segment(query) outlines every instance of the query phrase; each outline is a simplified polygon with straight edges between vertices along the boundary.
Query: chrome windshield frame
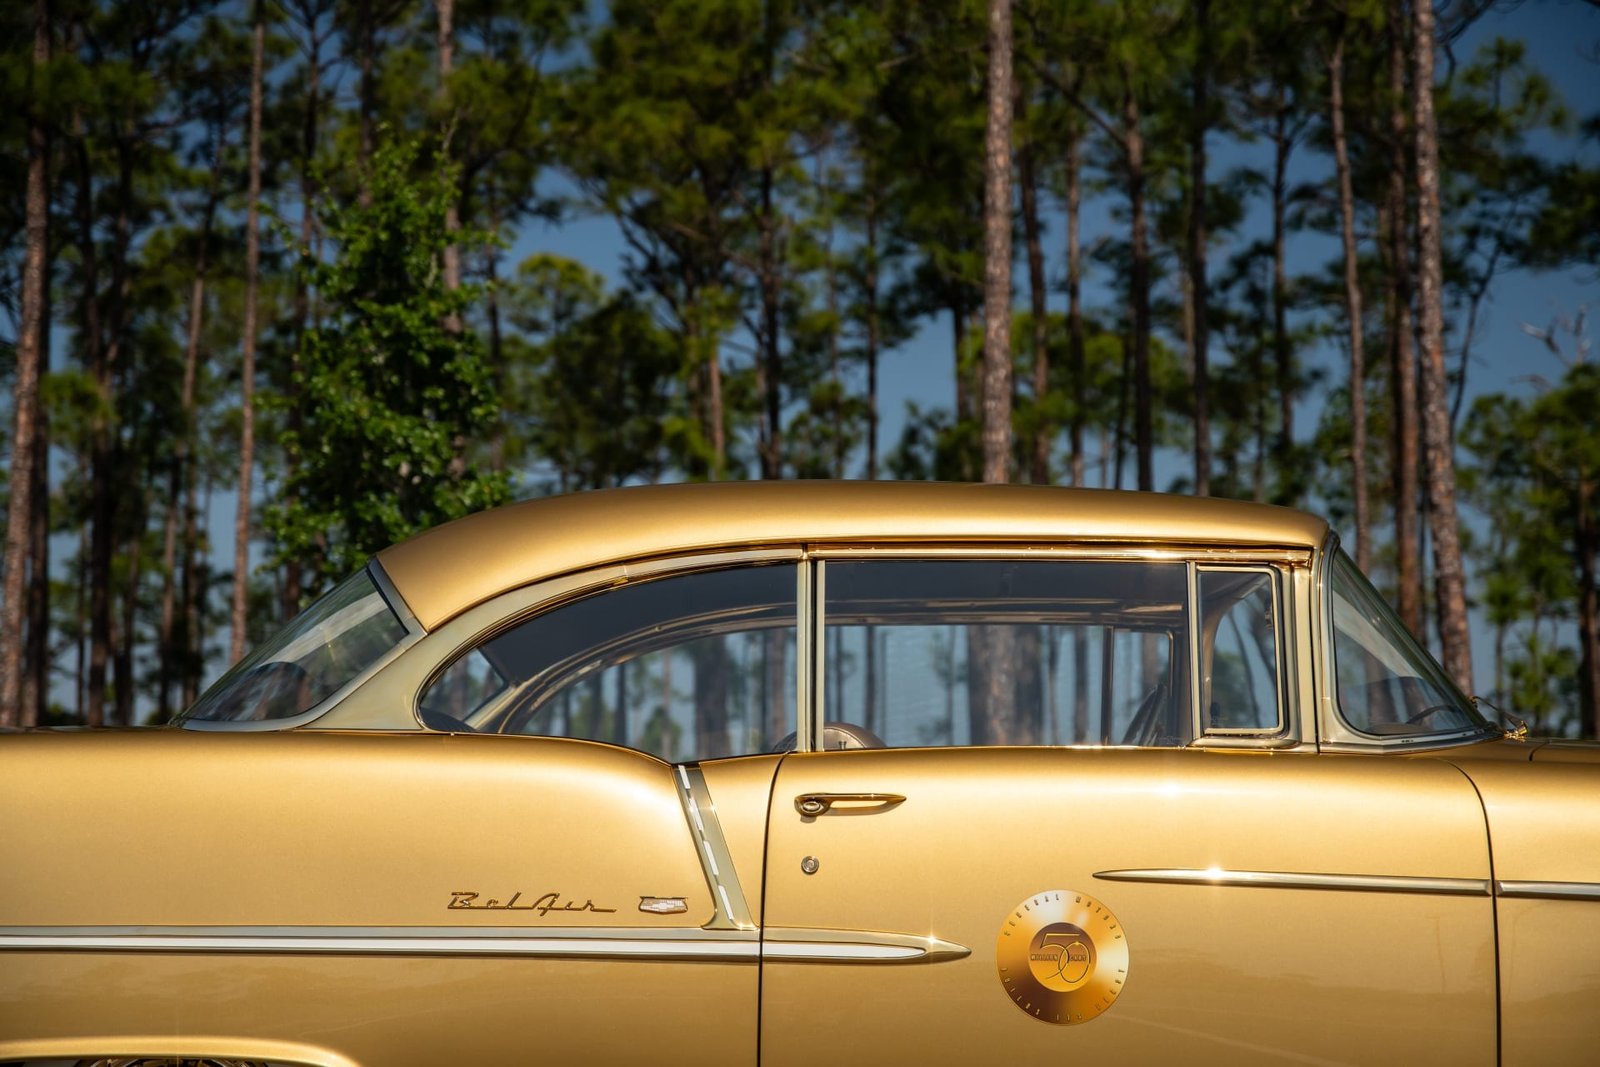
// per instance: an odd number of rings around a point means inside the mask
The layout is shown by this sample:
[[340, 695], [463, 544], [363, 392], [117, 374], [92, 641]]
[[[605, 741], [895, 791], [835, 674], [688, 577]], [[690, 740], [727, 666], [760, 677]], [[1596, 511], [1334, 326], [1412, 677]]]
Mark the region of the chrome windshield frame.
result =
[[[1490, 726], [1478, 726], [1444, 732], [1422, 733], [1414, 735], [1376, 735], [1359, 730], [1346, 719], [1338, 698], [1338, 691], [1333, 596], [1331, 585], [1333, 563], [1341, 549], [1338, 535], [1331, 530], [1318, 552], [1313, 567], [1313, 609], [1316, 613], [1317, 647], [1314, 659], [1318, 681], [1318, 747], [1325, 751], [1365, 751], [1420, 750], [1458, 746], [1463, 743], [1500, 737], [1502, 732]], [[1461, 693], [1465, 707], [1473, 708], [1470, 696]], [[1432, 658], [1425, 644], [1419, 639], [1417, 645]]]

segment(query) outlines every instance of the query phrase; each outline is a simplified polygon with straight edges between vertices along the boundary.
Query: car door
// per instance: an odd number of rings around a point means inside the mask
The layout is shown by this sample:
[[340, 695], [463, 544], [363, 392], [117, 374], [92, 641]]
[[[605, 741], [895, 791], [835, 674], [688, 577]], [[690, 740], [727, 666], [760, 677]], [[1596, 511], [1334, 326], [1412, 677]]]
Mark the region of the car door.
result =
[[[818, 750], [789, 756], [777, 773], [769, 822], [761, 1042], [763, 1063], [1034, 1062], [1098, 1054], [1124, 1062], [1396, 1062], [1494, 1063], [1496, 1036], [1493, 929], [1482, 808], [1462, 774], [1433, 762], [1283, 750], [1293, 648], [1284, 595], [1261, 596], [1262, 584], [1230, 574], [1208, 584], [1188, 561], [961, 559], [833, 560], [816, 563], [818, 704]], [[788, 960], [770, 951], [786, 930], [842, 927], [890, 945], [921, 937], [922, 951], [826, 960]], [[1198, 609], [1208, 587], [1243, 604], [1255, 626], [1233, 625], [1216, 606]], [[1275, 673], [1267, 684], [1238, 675], [1250, 661]], [[1268, 611], [1273, 648], [1249, 636]], [[1262, 566], [1269, 588], [1286, 591], [1290, 577]]]

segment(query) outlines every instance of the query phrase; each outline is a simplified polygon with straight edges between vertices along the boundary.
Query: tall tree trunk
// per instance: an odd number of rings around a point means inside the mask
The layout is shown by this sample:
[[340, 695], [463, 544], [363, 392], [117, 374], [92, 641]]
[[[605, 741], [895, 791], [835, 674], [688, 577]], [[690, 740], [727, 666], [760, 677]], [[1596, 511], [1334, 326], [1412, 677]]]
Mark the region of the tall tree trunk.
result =
[[[28, 612], [28, 631], [21, 725], [31, 727], [46, 721], [49, 715], [52, 672], [50, 634], [51, 553], [50, 549], [49, 412], [40, 402], [36, 423], [30, 498], [31, 522], [31, 567]], [[50, 372], [52, 316], [50, 276], [54, 252], [47, 237], [39, 331], [39, 380], [43, 380]]]
[[708, 374], [709, 411], [707, 415], [710, 426], [713, 459], [712, 480], [720, 480], [725, 476], [727, 465], [726, 438], [723, 405], [722, 371], [719, 349], [712, 339], [706, 339]]
[[[18, 725], [23, 720], [19, 703], [24, 642], [24, 579], [32, 537], [36, 434], [39, 410], [38, 381], [42, 355], [40, 343], [45, 296], [48, 231], [48, 192], [46, 185], [48, 146], [43, 116], [33, 107], [28, 118], [25, 211], [26, 244], [14, 397], [15, 427], [12, 441], [10, 490], [4, 558], [3, 614], [0, 618], [0, 725]], [[50, 55], [48, 0], [34, 0], [32, 63], [29, 72], [30, 87], [42, 94], [41, 75]]]
[[878, 476], [878, 450], [879, 416], [878, 379], [880, 348], [878, 290], [877, 202], [875, 194], [870, 194], [866, 220], [866, 269], [864, 279], [866, 314], [865, 358], [867, 371], [867, 479], [876, 480]]
[[1389, 10], [1390, 165], [1388, 195], [1389, 324], [1392, 361], [1391, 390], [1392, 394], [1397, 606], [1402, 620], [1414, 635], [1423, 636], [1421, 560], [1419, 549], [1419, 449], [1416, 357], [1413, 342], [1412, 297], [1412, 260], [1409, 237], [1407, 185], [1407, 139], [1405, 55], [1405, 20], [1402, 0], [1392, 0]]
[[77, 718], [89, 725], [88, 674], [88, 628], [86, 622], [88, 615], [88, 561], [90, 554], [90, 531], [88, 525], [79, 528], [76, 576], [75, 617], [78, 623], [75, 641], [76, 660], [74, 705]]
[[[985, 483], [1007, 483], [1010, 479], [1012, 391], [1012, 363], [1010, 337], [1012, 245], [1011, 144], [1013, 129], [1012, 25], [1010, 0], [988, 0], [988, 101], [985, 136], [985, 286], [982, 391], [982, 478]], [[1006, 743], [1014, 693], [1015, 638], [1010, 627], [968, 626], [969, 672], [977, 674], [984, 691], [973, 722], [974, 743]]]
[[[453, 26], [454, 0], [436, 0], [438, 71], [437, 97], [442, 107], [449, 102], [449, 83], [453, 68]], [[442, 275], [446, 289], [453, 291], [459, 288], [461, 281], [460, 254], [459, 247], [452, 238], [445, 246], [442, 256]], [[445, 229], [453, 237], [460, 229], [459, 206], [453, 198], [446, 208]], [[446, 135], [445, 151], [449, 151], [448, 132], [453, 123], [449, 116], [444, 116]], [[452, 327], [458, 331], [461, 325], [457, 317], [452, 316]]]
[[181, 589], [182, 615], [181, 635], [182, 659], [180, 707], [188, 708], [199, 696], [199, 684], [204, 665], [203, 604], [208, 592], [208, 564], [202, 554], [199, 530], [199, 513], [197, 464], [189, 464], [184, 490], [183, 577]]
[[1131, 220], [1131, 249], [1130, 298], [1132, 303], [1134, 399], [1134, 432], [1137, 456], [1138, 488], [1143, 491], [1153, 491], [1153, 406], [1150, 355], [1151, 326], [1150, 285], [1151, 268], [1146, 215], [1146, 176], [1139, 104], [1133, 86], [1133, 72], [1125, 65], [1122, 71], [1123, 91], [1123, 130], [1127, 187]]
[[1070, 454], [1072, 485], [1082, 487], [1085, 483], [1084, 433], [1086, 421], [1086, 342], [1081, 303], [1081, 256], [1080, 223], [1081, 188], [1080, 138], [1074, 126], [1067, 134], [1066, 157], [1066, 186], [1067, 276], [1069, 360], [1072, 380], [1072, 413], [1070, 431]]
[[988, 102], [985, 137], [985, 285], [982, 408], [983, 482], [1000, 483], [1009, 482], [1012, 374], [1010, 342], [1012, 244], [1011, 239], [1012, 34], [1010, 0], [988, 0]]
[[1288, 491], [1297, 481], [1292, 477], [1293, 419], [1294, 405], [1292, 355], [1287, 326], [1288, 285], [1286, 259], [1287, 168], [1292, 148], [1292, 137], [1288, 129], [1288, 103], [1280, 85], [1276, 91], [1276, 113], [1274, 123], [1274, 168], [1272, 190], [1273, 278], [1272, 291], [1273, 341], [1279, 409], [1279, 430], [1274, 450], [1280, 484], [1285, 498], [1292, 495]]
[[774, 176], [771, 164], [761, 168], [759, 229], [760, 241], [759, 285], [761, 310], [761, 371], [764, 433], [760, 459], [762, 478], [777, 479], [782, 477], [782, 367], [779, 335], [781, 306], [776, 228], [778, 224], [773, 204]]
[[370, 184], [364, 179], [370, 175], [371, 163], [375, 148], [376, 74], [377, 32], [374, 0], [356, 0], [355, 31], [358, 73], [358, 134], [357, 155], [358, 169], [362, 177], [357, 190], [358, 202], [363, 206], [371, 206]]
[[246, 234], [245, 296], [240, 385], [241, 419], [238, 494], [235, 522], [234, 566], [231, 617], [230, 663], [237, 663], [245, 654], [248, 626], [249, 553], [254, 449], [254, 415], [253, 404], [257, 324], [259, 249], [259, 208], [261, 172], [261, 136], [265, 24], [265, 0], [254, 0]]
[[74, 119], [78, 135], [75, 150], [77, 177], [76, 204], [81, 300], [80, 327], [85, 359], [99, 401], [90, 425], [90, 517], [82, 587], [87, 596], [87, 663], [83, 671], [83, 690], [79, 705], [87, 726], [103, 726], [106, 667], [110, 641], [109, 604], [105, 593], [109, 584], [110, 512], [109, 428], [106, 424], [112, 400], [109, 369], [106, 365], [99, 299], [99, 256], [95, 238], [93, 209], [94, 189], [86, 131], [80, 119]]
[[171, 692], [175, 668], [180, 667], [182, 659], [178, 649], [178, 533], [182, 518], [184, 489], [191, 476], [189, 470], [195, 438], [195, 388], [204, 311], [204, 299], [209, 267], [209, 246], [220, 195], [224, 132], [220, 120], [215, 132], [216, 137], [207, 200], [202, 220], [191, 291], [180, 402], [180, 425], [169, 482], [169, 497], [164, 520], [162, 562], [163, 584], [158, 644], [157, 721], [165, 722], [172, 716]]
[[1190, 193], [1188, 240], [1188, 269], [1191, 306], [1194, 384], [1194, 446], [1195, 492], [1201, 496], [1209, 496], [1211, 457], [1209, 414], [1209, 357], [1207, 255], [1207, 163], [1206, 140], [1210, 120], [1208, 94], [1210, 55], [1209, 0], [1196, 0], [1194, 10], [1197, 51], [1191, 80]]
[[1030, 449], [1029, 480], [1035, 484], [1050, 484], [1050, 448], [1055, 429], [1045, 415], [1049, 398], [1049, 367], [1047, 295], [1037, 191], [1036, 153], [1031, 143], [1019, 150], [1020, 188], [1029, 278], [1033, 354], [1032, 385], [1035, 408]]
[[1366, 475], [1366, 433], [1364, 327], [1354, 216], [1354, 196], [1347, 149], [1343, 104], [1343, 70], [1345, 27], [1341, 18], [1338, 36], [1328, 64], [1330, 92], [1330, 125], [1334, 147], [1339, 195], [1349, 347], [1350, 371], [1351, 463], [1356, 562], [1365, 573], [1370, 566], [1370, 538]]
[[[449, 81], [453, 68], [454, 35], [453, 30], [454, 0], [436, 0], [438, 69], [437, 99], [442, 111], [449, 103]], [[461, 284], [461, 267], [460, 248], [455, 238], [460, 231], [460, 206], [466, 195], [466, 188], [460, 188], [446, 206], [444, 225], [449, 238], [441, 254], [441, 273], [446, 291], [457, 291]], [[443, 113], [442, 152], [450, 154], [454, 116]], [[448, 332], [459, 334], [464, 325], [459, 314], [452, 312], [445, 317], [444, 326]]]
[[1600, 530], [1595, 529], [1596, 485], [1593, 479], [1580, 478], [1575, 496], [1576, 535], [1575, 543], [1579, 574], [1579, 633], [1580, 655], [1579, 701], [1582, 718], [1579, 730], [1591, 737], [1600, 737], [1600, 594], [1596, 582], [1596, 557], [1600, 550]]
[[129, 528], [135, 531], [126, 560], [126, 572], [121, 600], [121, 615], [118, 621], [113, 668], [115, 699], [115, 720], [120, 726], [134, 725], [137, 683], [133, 663], [137, 636], [136, 623], [142, 577], [144, 539], [142, 533], [145, 528], [148, 509], [147, 501], [141, 500]]
[[[300, 256], [315, 260], [313, 253], [317, 193], [314, 166], [320, 127], [320, 70], [321, 40], [313, 16], [308, 18], [307, 93], [302, 128], [299, 182], [301, 198]], [[287, 430], [289, 439], [284, 450], [284, 483], [294, 485], [300, 461], [300, 438], [304, 426], [299, 400], [300, 386], [301, 352], [311, 325], [311, 297], [306, 271], [296, 271], [294, 304], [296, 323], [296, 344], [289, 357]], [[281, 615], [286, 622], [298, 614], [304, 590], [304, 570], [302, 561], [295, 557], [285, 562]], [[285, 506], [292, 512], [298, 495], [291, 491], [286, 495]]]
[[[49, 419], [47, 409], [40, 403], [36, 421], [30, 499], [31, 520], [27, 639], [19, 725], [30, 727], [45, 721], [49, 710], [51, 672], [50, 631], [50, 555]], [[49, 283], [44, 290], [44, 306], [40, 322], [40, 380], [49, 373], [50, 330]], [[51, 256], [47, 253], [45, 275], [49, 278]]]
[[1419, 306], [1422, 322], [1422, 384], [1423, 422], [1427, 451], [1427, 487], [1435, 565], [1436, 600], [1443, 664], [1464, 692], [1473, 692], [1470, 640], [1455, 493], [1455, 472], [1443, 343], [1441, 220], [1437, 140], [1433, 96], [1434, 18], [1432, 0], [1414, 0], [1413, 79], [1417, 164], [1419, 263]]

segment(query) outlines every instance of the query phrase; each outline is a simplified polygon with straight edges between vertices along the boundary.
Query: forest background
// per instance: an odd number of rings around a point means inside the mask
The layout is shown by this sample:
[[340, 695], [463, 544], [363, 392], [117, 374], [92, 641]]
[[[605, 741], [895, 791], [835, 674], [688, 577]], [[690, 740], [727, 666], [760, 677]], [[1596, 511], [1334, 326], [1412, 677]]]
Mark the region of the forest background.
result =
[[1549, 734], [1594, 736], [1600, 716], [1597, 586], [1600, 377], [1586, 313], [1600, 275], [1600, 8], [1593, 3], [1505, 4], [1419, 0], [1015, 0], [851, 4], [804, 0], [11, 0], [0, 6], [0, 316], [6, 542], [0, 622], [0, 725], [164, 722], [241, 653], [379, 547], [438, 522], [519, 496], [650, 481], [760, 477], [940, 478], [1115, 486], [1264, 500], [1318, 509], [1458, 680]]

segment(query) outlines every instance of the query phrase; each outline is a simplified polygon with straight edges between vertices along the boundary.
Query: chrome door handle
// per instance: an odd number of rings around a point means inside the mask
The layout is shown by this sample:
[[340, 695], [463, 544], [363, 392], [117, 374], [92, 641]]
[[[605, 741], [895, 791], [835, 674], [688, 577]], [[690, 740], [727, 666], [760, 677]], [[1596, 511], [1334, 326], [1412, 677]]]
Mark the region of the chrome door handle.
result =
[[817, 793], [801, 794], [795, 798], [795, 807], [802, 816], [814, 817], [834, 811], [835, 806], [840, 806], [840, 813], [868, 813], [897, 806], [906, 800], [906, 796], [890, 793], [863, 792], [859, 793]]

